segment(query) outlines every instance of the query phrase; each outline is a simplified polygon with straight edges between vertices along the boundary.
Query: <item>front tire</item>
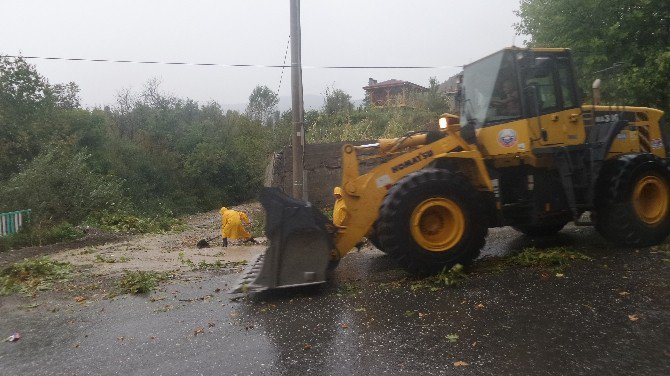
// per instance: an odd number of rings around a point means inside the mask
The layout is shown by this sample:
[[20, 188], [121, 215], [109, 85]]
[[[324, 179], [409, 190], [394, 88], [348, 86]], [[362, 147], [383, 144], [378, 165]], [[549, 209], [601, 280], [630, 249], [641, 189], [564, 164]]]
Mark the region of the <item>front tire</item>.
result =
[[426, 169], [409, 174], [390, 189], [381, 208], [378, 226], [378, 236], [387, 253], [397, 259], [401, 266], [412, 274], [423, 275], [433, 274], [458, 263], [468, 264], [477, 257], [484, 244], [488, 229], [488, 223], [481, 197], [476, 189], [462, 176], [440, 169]]
[[379, 238], [377, 227], [377, 223], [375, 222], [373, 226], [373, 230], [366, 236], [370, 243], [379, 250], [385, 253], [387, 253], [381, 242]]
[[621, 156], [614, 160], [608, 161], [602, 170], [597, 186], [595, 208], [596, 229], [608, 240], [628, 246], [647, 246], [661, 243], [670, 233], [670, 170], [666, 161], [651, 154], [632, 154]]

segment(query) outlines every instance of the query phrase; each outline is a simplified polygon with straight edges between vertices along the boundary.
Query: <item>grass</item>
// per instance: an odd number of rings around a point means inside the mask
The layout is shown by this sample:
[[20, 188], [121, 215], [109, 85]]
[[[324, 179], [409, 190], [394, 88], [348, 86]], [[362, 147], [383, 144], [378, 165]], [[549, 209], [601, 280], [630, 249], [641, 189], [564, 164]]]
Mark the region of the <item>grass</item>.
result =
[[168, 278], [166, 273], [139, 271], [131, 271], [125, 270], [123, 276], [116, 284], [116, 292], [120, 294], [145, 294], [153, 291], [158, 286], [160, 282]]
[[13, 264], [0, 271], [0, 295], [6, 295], [18, 292], [27, 295], [33, 295], [38, 291], [51, 290], [53, 283], [69, 281], [71, 273], [71, 265], [68, 263], [55, 261], [45, 256], [38, 257], [24, 260]]

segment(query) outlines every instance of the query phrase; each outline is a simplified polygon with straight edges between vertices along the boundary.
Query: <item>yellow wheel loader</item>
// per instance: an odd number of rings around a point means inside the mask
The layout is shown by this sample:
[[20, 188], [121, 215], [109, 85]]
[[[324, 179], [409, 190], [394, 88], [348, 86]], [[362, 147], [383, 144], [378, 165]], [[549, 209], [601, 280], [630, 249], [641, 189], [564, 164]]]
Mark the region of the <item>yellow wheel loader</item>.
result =
[[[661, 129], [662, 111], [640, 107], [582, 104], [575, 81], [570, 51], [566, 49], [530, 49], [508, 48], [464, 66], [458, 97], [460, 116], [445, 114], [439, 120], [439, 131], [415, 132], [396, 139], [383, 139], [373, 144], [357, 146], [344, 145], [342, 155], [342, 189], [348, 215], [344, 223], [337, 227], [307, 203], [292, 199], [276, 189], [266, 189], [261, 199], [267, 213], [266, 232], [271, 246], [241, 281], [242, 288], [263, 289], [321, 283], [325, 281], [328, 268], [333, 266], [364, 237], [368, 237], [376, 247], [393, 257], [409, 272], [419, 275], [432, 274], [457, 263], [468, 264], [478, 256], [490, 227], [511, 226], [529, 236], [546, 236], [558, 232], [569, 222], [593, 226], [608, 240], [622, 245], [642, 246], [660, 243], [670, 234], [670, 172], [667, 153], [668, 145]], [[375, 167], [361, 175], [359, 164], [376, 161]]]

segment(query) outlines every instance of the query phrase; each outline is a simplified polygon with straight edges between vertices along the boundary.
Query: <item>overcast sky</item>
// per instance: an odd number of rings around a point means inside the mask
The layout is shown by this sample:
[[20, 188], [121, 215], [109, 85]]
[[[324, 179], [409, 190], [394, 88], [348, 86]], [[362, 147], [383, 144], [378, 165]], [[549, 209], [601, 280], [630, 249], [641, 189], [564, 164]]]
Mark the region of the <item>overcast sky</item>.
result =
[[[284, 59], [289, 33], [289, 0], [1, 0], [0, 5], [2, 28], [0, 35], [0, 54], [76, 58], [167, 61], [202, 63], [280, 65]], [[515, 37], [513, 25], [517, 20], [514, 14], [520, 0], [301, 0], [303, 66], [361, 65], [459, 66], [512, 44], [522, 45], [523, 37]], [[30, 60], [51, 83], [75, 82], [80, 86], [82, 102], [87, 106], [113, 104], [118, 90], [128, 88], [140, 92], [147, 80], [156, 77], [162, 81], [161, 89], [176, 96], [192, 98], [202, 103], [213, 100], [225, 105], [246, 103], [255, 85], [266, 85], [275, 91], [279, 87], [281, 68], [239, 68], [126, 64]], [[454, 68], [403, 70], [330, 70], [306, 67], [303, 72], [304, 93], [320, 95], [328, 85], [343, 90], [356, 99], [364, 98], [363, 88], [371, 76], [380, 81], [393, 78], [411, 81], [426, 86], [431, 75], [443, 81], [460, 69]], [[279, 96], [290, 96], [290, 69], [285, 69]]]

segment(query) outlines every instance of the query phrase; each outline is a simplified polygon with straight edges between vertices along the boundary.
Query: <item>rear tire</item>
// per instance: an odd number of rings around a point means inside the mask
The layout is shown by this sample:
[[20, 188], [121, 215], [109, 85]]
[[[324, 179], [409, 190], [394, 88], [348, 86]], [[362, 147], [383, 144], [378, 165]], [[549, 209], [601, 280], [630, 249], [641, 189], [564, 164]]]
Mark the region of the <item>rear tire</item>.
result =
[[402, 179], [389, 190], [380, 211], [380, 218], [377, 226], [379, 239], [384, 246], [386, 252], [398, 260], [401, 266], [412, 274], [423, 275], [433, 274], [458, 263], [469, 264], [477, 257], [484, 244], [488, 229], [488, 223], [481, 197], [476, 189], [463, 177], [445, 170], [435, 169], [425, 169], [411, 174]]
[[603, 167], [596, 189], [595, 216], [595, 228], [608, 240], [628, 246], [646, 246], [661, 243], [670, 233], [670, 170], [666, 161], [651, 154], [632, 154], [621, 156], [614, 160], [608, 161]]

